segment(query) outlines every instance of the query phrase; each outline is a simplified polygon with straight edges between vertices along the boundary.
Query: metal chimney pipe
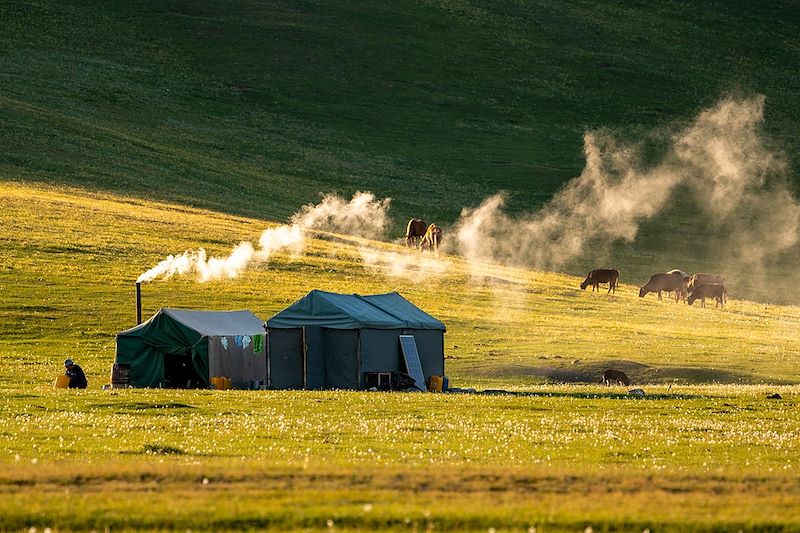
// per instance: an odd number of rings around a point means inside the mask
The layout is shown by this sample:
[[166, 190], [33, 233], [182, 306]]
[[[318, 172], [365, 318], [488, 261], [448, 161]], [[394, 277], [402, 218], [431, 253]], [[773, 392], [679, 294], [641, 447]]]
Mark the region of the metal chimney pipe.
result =
[[142, 323], [142, 315], [141, 292], [141, 282], [135, 282], [136, 302], [136, 324], [138, 325]]

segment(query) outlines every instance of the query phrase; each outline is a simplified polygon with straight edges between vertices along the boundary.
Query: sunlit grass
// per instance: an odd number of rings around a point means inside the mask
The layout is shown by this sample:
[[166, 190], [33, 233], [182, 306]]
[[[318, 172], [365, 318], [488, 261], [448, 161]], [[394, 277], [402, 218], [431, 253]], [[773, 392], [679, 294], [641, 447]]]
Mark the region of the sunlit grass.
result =
[[[498, 381], [507, 386], [539, 382], [552, 370], [575, 373], [584, 379], [598, 379], [605, 365], [620, 365], [638, 382], [798, 382], [800, 309], [732, 299], [724, 310], [656, 301], [654, 295], [638, 299], [635, 286], [623, 285], [616, 295], [579, 290], [576, 277], [490, 265], [470, 266], [456, 257], [442, 257], [436, 273], [427, 274], [412, 267], [404, 277], [388, 275], [380, 267], [367, 267], [358, 251], [363, 241], [321, 235], [310, 241], [303, 255], [276, 254], [270, 263], [244, 273], [239, 279], [199, 284], [190, 275], [143, 286], [144, 315], [148, 316], [163, 306], [220, 309], [248, 308], [265, 319], [314, 289], [363, 294], [396, 290], [448, 325], [445, 347], [447, 370], [455, 385], [470, 386]], [[134, 324], [133, 282], [139, 274], [170, 254], [204, 246], [210, 254], [227, 255], [240, 240], [256, 240], [268, 223], [195, 209], [64, 189], [5, 183], [0, 190], [3, 224], [0, 228], [0, 249], [5, 260], [0, 267], [0, 282], [5, 289], [0, 307], [0, 342], [11, 363], [0, 368], [0, 380], [6, 383], [44, 383], [52, 380], [67, 355], [83, 363], [95, 388], [106, 381], [114, 349], [114, 334]], [[407, 253], [401, 246], [373, 242], [370, 248], [387, 253]]]
[[[247, 308], [266, 319], [312, 289], [368, 293], [396, 290], [447, 324], [446, 370], [454, 386], [512, 389], [512, 395], [259, 391], [98, 390], [108, 380], [116, 333], [134, 323], [133, 279], [168, 254], [204, 246], [210, 253], [225, 254], [242, 239], [256, 240], [267, 223], [212, 212], [69, 189], [6, 183], [0, 186], [0, 252], [5, 260], [0, 267], [0, 347], [4, 363], [0, 372], [0, 529], [289, 529], [504, 530], [637, 530], [794, 529], [799, 526], [796, 452], [800, 437], [797, 398], [797, 383], [798, 309], [732, 299], [724, 311], [637, 298], [635, 286], [624, 285], [616, 295], [579, 291], [576, 277], [489, 265], [468, 265], [456, 257], [443, 257], [432, 275], [412, 268], [405, 278], [366, 266], [359, 251], [364, 245], [383, 253], [406, 254], [398, 245], [318, 233], [300, 256], [284, 254], [234, 280], [198, 284], [189, 276], [144, 285], [145, 316], [164, 306], [223, 309]], [[562, 385], [561, 380], [593, 381], [608, 366], [624, 368], [647, 393], [643, 400], [628, 396], [626, 389], [592, 384]], [[87, 391], [53, 390], [50, 385], [68, 355], [86, 368], [91, 386]], [[776, 390], [784, 400], [766, 400]], [[718, 381], [729, 385], [685, 385]]]
[[[799, 523], [796, 449], [800, 440], [795, 386], [779, 389], [786, 401], [765, 401], [765, 395], [778, 389], [752, 386], [653, 387], [643, 400], [626, 396], [623, 391], [597, 386], [540, 386], [524, 395], [506, 396], [333, 392], [168, 391], [164, 390], [70, 391], [7, 389], [1, 410], [0, 457], [1, 527], [119, 528], [128, 526], [215, 529], [245, 527], [326, 529], [328, 519], [343, 527], [410, 529], [430, 523], [444, 530], [477, 530], [492, 527], [539, 527], [548, 530], [574, 530], [578, 523], [598, 529], [635, 527], [669, 530], [779, 525], [790, 529]], [[64, 498], [92, 512], [72, 513]]]

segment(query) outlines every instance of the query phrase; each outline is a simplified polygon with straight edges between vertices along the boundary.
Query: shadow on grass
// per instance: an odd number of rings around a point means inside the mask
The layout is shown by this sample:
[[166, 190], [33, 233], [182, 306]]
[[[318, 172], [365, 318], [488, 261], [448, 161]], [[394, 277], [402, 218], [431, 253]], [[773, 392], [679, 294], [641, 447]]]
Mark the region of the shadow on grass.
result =
[[489, 389], [475, 394], [498, 396], [533, 397], [573, 398], [578, 399], [620, 399], [641, 401], [654, 400], [686, 400], [708, 398], [708, 396], [691, 394], [670, 394], [666, 393], [652, 394], [645, 394], [645, 396], [635, 396], [625, 392], [573, 392], [551, 391], [508, 391], [496, 389]]
[[123, 455], [189, 455], [189, 453], [177, 447], [161, 444], [147, 443], [143, 445], [141, 450], [130, 450], [120, 451], [119, 453]]
[[176, 402], [160, 403], [136, 402], [131, 402], [127, 403], [108, 403], [96, 404], [92, 407], [107, 408], [116, 408], [120, 412], [133, 412], [153, 410], [180, 409], [196, 409], [196, 407], [191, 405]]
[[[664, 384], [698, 385], [713, 384], [763, 384], [766, 378], [761, 375], [716, 368], [664, 366], [653, 366], [635, 361], [625, 360], [579, 361], [575, 359], [572, 364], [564, 363], [549, 365], [531, 365], [517, 364], [495, 365], [475, 371], [479, 375], [493, 378], [508, 379], [524, 377], [542, 378], [550, 382], [570, 384], [598, 384], [604, 370], [611, 369], [623, 371], [630, 377], [632, 386]], [[796, 382], [780, 378], [769, 378], [769, 383], [777, 385], [790, 385]]]

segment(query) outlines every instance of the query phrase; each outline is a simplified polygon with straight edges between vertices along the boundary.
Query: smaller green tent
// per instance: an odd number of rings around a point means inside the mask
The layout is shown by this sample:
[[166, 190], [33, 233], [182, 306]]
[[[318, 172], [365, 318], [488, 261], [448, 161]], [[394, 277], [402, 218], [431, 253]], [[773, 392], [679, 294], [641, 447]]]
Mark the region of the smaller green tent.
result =
[[249, 388], [253, 381], [266, 381], [265, 333], [263, 321], [248, 311], [202, 311], [162, 308], [150, 319], [135, 327], [117, 334], [115, 363], [130, 365], [131, 386], [137, 387], [196, 388], [209, 387], [210, 377], [217, 376], [231, 378], [233, 388]]
[[271, 388], [285, 389], [320, 388], [364, 389], [368, 374], [407, 371], [399, 340], [399, 335], [414, 335], [425, 380], [432, 375], [444, 375], [444, 324], [420, 309], [396, 292], [369, 296], [339, 294], [315, 290], [267, 321], [268, 343], [268, 381]]

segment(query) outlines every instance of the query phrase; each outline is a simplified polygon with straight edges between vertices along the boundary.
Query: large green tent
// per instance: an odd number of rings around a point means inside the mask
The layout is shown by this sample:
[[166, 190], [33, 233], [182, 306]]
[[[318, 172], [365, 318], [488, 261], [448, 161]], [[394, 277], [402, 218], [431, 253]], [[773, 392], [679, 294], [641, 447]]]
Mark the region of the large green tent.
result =
[[117, 334], [115, 363], [130, 365], [131, 385], [135, 387], [157, 387], [180, 388], [208, 387], [211, 376], [230, 377], [233, 388], [248, 388], [256, 381], [266, 382], [265, 333], [263, 321], [248, 311], [202, 311], [162, 308], [150, 319], [135, 327]]
[[407, 372], [399, 342], [399, 335], [414, 335], [425, 380], [432, 375], [444, 375], [444, 324], [426, 313], [397, 293], [363, 296], [355, 294], [347, 295], [314, 290], [300, 300], [267, 321], [268, 345], [267, 355], [268, 379], [270, 388], [307, 389], [327, 388], [360, 389], [365, 388], [367, 373]]

